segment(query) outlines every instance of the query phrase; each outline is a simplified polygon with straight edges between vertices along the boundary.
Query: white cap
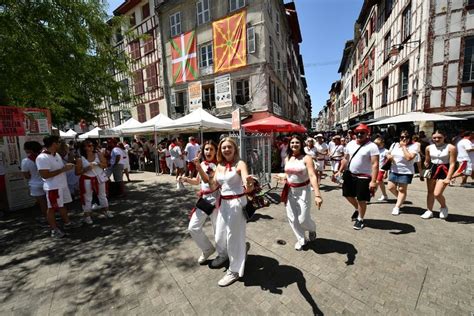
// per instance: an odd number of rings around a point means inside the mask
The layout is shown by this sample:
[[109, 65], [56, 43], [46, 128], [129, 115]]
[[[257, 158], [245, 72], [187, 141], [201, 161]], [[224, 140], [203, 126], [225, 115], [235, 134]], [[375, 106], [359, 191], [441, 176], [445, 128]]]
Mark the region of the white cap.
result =
[[319, 137], [323, 138], [323, 135], [320, 133], [315, 136], [317, 139]]

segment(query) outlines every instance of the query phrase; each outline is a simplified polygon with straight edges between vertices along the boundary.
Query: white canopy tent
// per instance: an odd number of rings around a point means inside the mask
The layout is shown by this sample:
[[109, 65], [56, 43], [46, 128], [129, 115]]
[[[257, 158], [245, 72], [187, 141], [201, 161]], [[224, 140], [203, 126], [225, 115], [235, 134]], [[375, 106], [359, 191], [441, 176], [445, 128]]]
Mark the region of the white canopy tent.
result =
[[99, 138], [99, 131], [102, 130], [100, 127], [95, 127], [95, 128], [88, 132], [83, 134], [78, 137], [80, 139], [95, 138]]
[[427, 121], [449, 121], [462, 120], [466, 120], [465, 118], [461, 118], [452, 116], [441, 115], [432, 113], [418, 112], [411, 112], [400, 115], [396, 116], [387, 118], [367, 125], [369, 126], [380, 125], [384, 125], [402, 123], [408, 122]]
[[133, 128], [141, 126], [142, 123], [133, 118], [130, 118], [125, 122], [115, 127], [111, 128], [111, 130], [118, 131], [120, 131], [127, 128]]
[[75, 137], [77, 134], [77, 132], [73, 131], [75, 130], [69, 129], [65, 134], [70, 137]]
[[171, 123], [157, 128], [157, 132], [183, 132], [187, 133], [194, 132], [207, 132], [224, 131], [228, 131], [232, 130], [232, 124], [224, 120], [218, 118], [210, 114], [202, 109], [198, 109], [185, 116], [175, 120]]
[[156, 131], [160, 126], [171, 124], [173, 120], [163, 114], [159, 114], [147, 121], [142, 123], [136, 122], [139, 123], [135, 126], [131, 126], [122, 128], [121, 130], [123, 134], [129, 134], [152, 133]]

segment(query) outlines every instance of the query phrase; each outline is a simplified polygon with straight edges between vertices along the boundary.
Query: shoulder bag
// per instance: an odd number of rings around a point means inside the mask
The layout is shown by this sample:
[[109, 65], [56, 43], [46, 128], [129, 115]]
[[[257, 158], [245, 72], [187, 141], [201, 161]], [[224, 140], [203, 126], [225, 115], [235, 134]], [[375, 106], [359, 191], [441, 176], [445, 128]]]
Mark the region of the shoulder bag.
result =
[[349, 168], [352, 160], [358, 152], [365, 144], [363, 144], [357, 149], [350, 159], [347, 167], [346, 170], [344, 170], [342, 177], [343, 181], [350, 181], [352, 178], [352, 174]]

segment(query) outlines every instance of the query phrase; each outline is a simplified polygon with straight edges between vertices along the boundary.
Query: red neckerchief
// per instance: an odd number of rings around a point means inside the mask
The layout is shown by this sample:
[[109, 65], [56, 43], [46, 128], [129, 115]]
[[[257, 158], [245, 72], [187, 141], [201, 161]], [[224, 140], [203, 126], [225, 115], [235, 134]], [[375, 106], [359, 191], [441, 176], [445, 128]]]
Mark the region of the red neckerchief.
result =
[[234, 163], [233, 164], [233, 160], [232, 162], [226, 162], [225, 167], [226, 170], [227, 168], [230, 172], [232, 168]]
[[171, 143], [170, 147], [173, 149], [176, 145], [177, 144]]
[[191, 141], [190, 143], [194, 146], [195, 144], [196, 146], [196, 141]]
[[35, 161], [37, 157], [37, 155], [35, 154], [29, 154], [27, 158], [34, 162], [35, 162]]
[[41, 152], [44, 153], [51, 155], [55, 157], [57, 153], [54, 154], [54, 155], [48, 150], [45, 149]]
[[217, 162], [215, 160], [211, 161], [204, 160], [205, 167], [206, 166], [208, 167], [206, 171], [207, 174], [209, 175], [213, 170], [210, 165], [211, 164], [216, 164]]

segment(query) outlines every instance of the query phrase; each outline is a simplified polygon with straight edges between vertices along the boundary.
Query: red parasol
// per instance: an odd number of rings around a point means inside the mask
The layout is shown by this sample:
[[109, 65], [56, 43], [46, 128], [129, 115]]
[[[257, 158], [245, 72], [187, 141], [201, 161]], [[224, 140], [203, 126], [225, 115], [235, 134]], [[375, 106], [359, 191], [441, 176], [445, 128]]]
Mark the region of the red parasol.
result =
[[288, 132], [303, 133], [307, 131], [305, 127], [279, 118], [272, 115], [268, 117], [247, 123], [242, 125], [246, 131], [253, 132]]

